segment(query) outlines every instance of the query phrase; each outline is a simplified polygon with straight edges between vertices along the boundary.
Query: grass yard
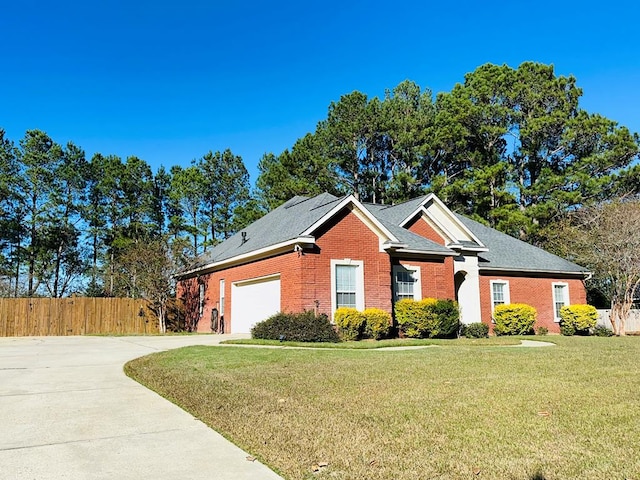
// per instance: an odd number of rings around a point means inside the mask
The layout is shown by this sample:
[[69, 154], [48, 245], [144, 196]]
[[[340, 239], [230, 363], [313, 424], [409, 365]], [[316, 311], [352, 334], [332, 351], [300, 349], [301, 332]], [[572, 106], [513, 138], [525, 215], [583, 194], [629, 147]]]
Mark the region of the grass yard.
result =
[[[431, 346], [436, 345], [443, 346], [452, 344], [452, 340], [440, 339], [417, 339], [407, 338], [405, 339], [365, 340], [361, 341], [349, 341], [334, 343], [327, 342], [321, 343], [299, 342], [258, 339], [242, 339], [226, 340], [220, 343], [228, 345], [251, 345], [274, 346], [333, 349], [375, 349], [395, 347]], [[485, 345], [489, 346], [498, 345], [520, 345], [520, 338], [505, 336], [500, 337], [482, 338], [460, 338], [455, 340], [455, 344], [460, 346], [464, 345], [475, 346]], [[534, 340], [546, 341], [547, 337], [539, 337]]]
[[[215, 347], [191, 347], [155, 354], [128, 363], [125, 369], [129, 375], [179, 405], [288, 479], [324, 478], [355, 479], [640, 479], [640, 338], [560, 337], [544, 337], [558, 346], [543, 348], [518, 348], [449, 341], [438, 347], [403, 351], [327, 349], [321, 350]], [[314, 464], [327, 463], [318, 473], [312, 473]]]

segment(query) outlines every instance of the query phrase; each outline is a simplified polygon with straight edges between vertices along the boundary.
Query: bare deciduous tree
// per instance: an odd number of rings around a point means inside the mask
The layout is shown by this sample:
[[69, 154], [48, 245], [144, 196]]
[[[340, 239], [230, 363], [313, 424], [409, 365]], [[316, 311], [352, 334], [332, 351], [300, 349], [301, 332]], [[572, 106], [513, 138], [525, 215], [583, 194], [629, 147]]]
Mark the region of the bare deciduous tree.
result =
[[169, 243], [166, 238], [160, 237], [152, 240], [133, 243], [122, 252], [116, 260], [117, 268], [117, 282], [119, 293], [135, 298], [143, 298], [149, 301], [151, 310], [158, 316], [160, 333], [165, 333], [167, 328], [167, 314], [170, 302], [175, 296], [175, 282], [173, 276], [184, 263], [182, 255], [183, 245], [179, 242]]
[[593, 285], [611, 301], [611, 314], [610, 319], [614, 333], [618, 335], [625, 335], [625, 324], [634, 300], [634, 295], [640, 284], [640, 236], [637, 229], [640, 224], [640, 198], [621, 199], [581, 210], [571, 215], [559, 229], [554, 242], [557, 250], [566, 252], [577, 262], [589, 268], [593, 273]]

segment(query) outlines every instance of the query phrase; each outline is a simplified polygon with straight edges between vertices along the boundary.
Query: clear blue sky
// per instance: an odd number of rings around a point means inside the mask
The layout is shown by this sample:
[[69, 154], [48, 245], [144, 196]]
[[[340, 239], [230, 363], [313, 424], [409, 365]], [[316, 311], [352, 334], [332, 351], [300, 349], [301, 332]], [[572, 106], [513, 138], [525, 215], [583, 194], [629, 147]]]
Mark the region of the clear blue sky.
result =
[[259, 158], [266, 152], [281, 153], [325, 117], [329, 103], [356, 89], [375, 97], [407, 78], [436, 92], [447, 91], [478, 66], [488, 62], [515, 67], [528, 60], [554, 64], [557, 74], [573, 74], [584, 91], [581, 107], [598, 113], [640, 132], [640, 58], [638, 32], [640, 5], [630, 1], [588, 3], [573, 1], [504, 2], [490, 1], [431, 2], [427, 1], [293, 1], [279, 2], [127, 0], [6, 1], [0, 10], [0, 125], [16, 143], [27, 129], [43, 129], [58, 143], [72, 141], [86, 150], [88, 159], [96, 152], [144, 158], [153, 168], [185, 165], [209, 151], [229, 149], [242, 156], [254, 182]]

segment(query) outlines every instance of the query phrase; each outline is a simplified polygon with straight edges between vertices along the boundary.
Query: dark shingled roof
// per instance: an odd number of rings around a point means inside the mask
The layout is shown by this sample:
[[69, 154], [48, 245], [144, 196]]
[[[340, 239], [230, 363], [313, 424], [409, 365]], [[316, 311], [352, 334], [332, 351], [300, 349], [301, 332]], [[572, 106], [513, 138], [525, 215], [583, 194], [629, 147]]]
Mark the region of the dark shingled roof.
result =
[[[346, 197], [336, 197], [326, 192], [312, 198], [296, 196], [196, 259], [193, 264], [183, 271], [184, 274], [220, 262], [296, 239], [343, 201]], [[538, 248], [490, 228], [456, 213], [456, 217], [490, 250], [479, 255], [480, 269], [488, 270], [492, 269], [519, 271], [528, 271], [578, 273], [586, 272], [584, 268], [558, 257]], [[377, 220], [409, 250], [439, 255], [453, 255], [452, 250], [399, 226], [425, 200], [424, 196], [393, 206], [369, 204], [363, 205]], [[247, 240], [243, 242], [242, 232]], [[462, 242], [471, 244], [478, 246], [473, 242]]]
[[242, 243], [242, 232], [239, 232], [211, 249], [197, 258], [186, 270], [192, 270], [275, 245], [297, 238], [308, 228], [325, 215], [343, 199], [327, 193], [311, 198], [298, 196], [294, 197], [248, 226], [242, 230], [246, 235], [246, 242]]
[[480, 270], [502, 270], [532, 272], [565, 273], [578, 274], [588, 272], [585, 268], [546, 251], [479, 223], [459, 214], [454, 215], [483, 243], [487, 246], [489, 250], [478, 255]]

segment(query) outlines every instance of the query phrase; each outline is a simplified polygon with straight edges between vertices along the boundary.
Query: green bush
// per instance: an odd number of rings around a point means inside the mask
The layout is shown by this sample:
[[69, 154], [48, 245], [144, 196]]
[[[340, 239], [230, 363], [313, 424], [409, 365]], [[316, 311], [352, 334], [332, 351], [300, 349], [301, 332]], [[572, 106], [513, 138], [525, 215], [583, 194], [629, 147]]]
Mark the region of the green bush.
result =
[[433, 307], [433, 311], [437, 317], [439, 326], [438, 331], [435, 336], [442, 338], [449, 338], [456, 337], [460, 326], [459, 318], [460, 318], [458, 305], [455, 301], [447, 299], [439, 299]]
[[534, 333], [534, 326], [537, 315], [536, 309], [530, 305], [518, 303], [502, 304], [495, 307], [493, 316], [495, 323], [493, 332], [497, 335], [528, 335]]
[[600, 325], [596, 325], [593, 329], [593, 334], [594, 336], [605, 337], [610, 337], [614, 335], [613, 331], [610, 329], [604, 326]]
[[576, 331], [574, 326], [570, 323], [564, 323], [566, 324], [561, 323], [560, 326], [560, 331], [563, 336], [571, 336], [575, 335]]
[[395, 314], [397, 323], [402, 334], [407, 337], [420, 338], [451, 337], [456, 335], [459, 327], [459, 312], [457, 303], [451, 300], [437, 300], [433, 298], [427, 298], [418, 301], [406, 299], [396, 302], [395, 307]]
[[598, 312], [594, 306], [583, 304], [573, 305], [565, 306], [560, 309], [560, 323], [561, 333], [564, 335], [573, 335], [575, 334], [588, 335], [590, 329], [596, 326], [598, 318]]
[[277, 313], [265, 320], [256, 324], [251, 330], [252, 338], [306, 342], [338, 342], [340, 338], [329, 321], [328, 317], [324, 314], [316, 316], [312, 310], [299, 313]]
[[489, 335], [489, 326], [481, 322], [476, 322], [464, 326], [462, 333], [465, 337], [470, 338], [487, 338]]
[[383, 310], [375, 308], [364, 309], [362, 313], [365, 319], [365, 328], [364, 334], [367, 338], [371, 338], [378, 340], [385, 338], [388, 336], [391, 324], [391, 315], [387, 312]]
[[334, 314], [334, 321], [338, 329], [339, 334], [342, 340], [347, 341], [354, 341], [362, 339], [365, 333], [366, 319], [363, 313], [354, 308], [342, 307], [336, 310]]
[[539, 326], [538, 328], [537, 326], [536, 333], [537, 335], [544, 336], [548, 334], [548, 328], [543, 326]]

